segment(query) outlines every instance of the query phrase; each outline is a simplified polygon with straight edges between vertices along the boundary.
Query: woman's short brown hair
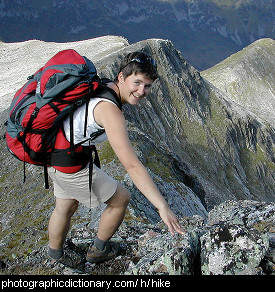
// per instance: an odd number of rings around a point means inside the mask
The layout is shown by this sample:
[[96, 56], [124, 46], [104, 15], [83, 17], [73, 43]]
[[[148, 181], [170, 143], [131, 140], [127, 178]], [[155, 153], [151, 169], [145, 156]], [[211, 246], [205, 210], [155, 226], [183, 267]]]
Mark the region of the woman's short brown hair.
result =
[[152, 79], [153, 81], [158, 78], [157, 68], [155, 60], [147, 54], [143, 52], [132, 52], [134, 53], [129, 53], [122, 61], [120, 66], [119, 73], [122, 72], [124, 78], [126, 78], [132, 74], [134, 73], [135, 75], [141, 73], [141, 74], [145, 74], [148, 78]]

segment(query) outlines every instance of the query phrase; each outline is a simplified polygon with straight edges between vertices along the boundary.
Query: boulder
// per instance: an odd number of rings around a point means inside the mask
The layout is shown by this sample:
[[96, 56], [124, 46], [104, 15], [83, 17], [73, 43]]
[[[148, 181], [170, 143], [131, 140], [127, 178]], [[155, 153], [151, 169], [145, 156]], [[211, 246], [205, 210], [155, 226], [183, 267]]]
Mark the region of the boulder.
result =
[[244, 225], [229, 223], [231, 222], [219, 222], [211, 227], [201, 238], [201, 264], [202, 274], [207, 275], [235, 275], [245, 270], [252, 270], [258, 268], [268, 248], [269, 244], [267, 236], [258, 232], [254, 229], [247, 229]]

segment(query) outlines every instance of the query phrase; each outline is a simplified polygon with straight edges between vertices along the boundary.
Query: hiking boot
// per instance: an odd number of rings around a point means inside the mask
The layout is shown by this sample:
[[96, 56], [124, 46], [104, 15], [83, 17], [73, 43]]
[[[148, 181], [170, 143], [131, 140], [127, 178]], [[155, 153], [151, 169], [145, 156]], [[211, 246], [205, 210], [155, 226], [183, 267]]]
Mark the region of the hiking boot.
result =
[[87, 252], [86, 260], [91, 263], [101, 263], [108, 260], [116, 258], [120, 253], [121, 252], [121, 248], [119, 244], [111, 242], [105, 247], [105, 249], [101, 251], [96, 248], [97, 247], [91, 246], [90, 246]]
[[57, 264], [61, 264], [67, 267], [74, 269], [81, 270], [84, 268], [85, 264], [85, 258], [79, 254], [71, 250], [64, 250], [64, 252], [61, 258], [57, 259], [55, 259], [48, 255], [48, 251], [47, 254], [47, 266], [52, 268], [56, 266]]

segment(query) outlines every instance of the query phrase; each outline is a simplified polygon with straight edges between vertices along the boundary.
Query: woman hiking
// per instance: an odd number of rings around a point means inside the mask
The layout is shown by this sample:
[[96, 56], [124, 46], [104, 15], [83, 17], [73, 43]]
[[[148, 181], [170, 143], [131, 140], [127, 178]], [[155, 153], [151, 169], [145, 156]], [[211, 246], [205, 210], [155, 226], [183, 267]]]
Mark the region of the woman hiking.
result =
[[[63, 173], [49, 166], [49, 174], [54, 184], [54, 194], [56, 198], [56, 204], [49, 221], [48, 231], [49, 237], [48, 256], [55, 262], [59, 262], [72, 267], [77, 264], [67, 256], [63, 249], [64, 242], [69, 230], [71, 217], [77, 209], [80, 202], [89, 207], [95, 207], [103, 202], [107, 205], [101, 216], [98, 228], [98, 232], [93, 244], [88, 249], [86, 260], [93, 263], [97, 263], [114, 258], [120, 253], [119, 245], [109, 241], [119, 227], [123, 220], [125, 212], [131, 196], [130, 192], [123, 186], [94, 165], [93, 169], [91, 193], [89, 189], [89, 167], [87, 166], [75, 173]], [[87, 137], [99, 130], [105, 129], [105, 133], [96, 138], [93, 143], [99, 143], [107, 139], [118, 158], [138, 189], [157, 209], [161, 218], [168, 228], [171, 234], [183, 232], [176, 217], [159, 191], [146, 169], [138, 159], [129, 140], [124, 115], [117, 105], [110, 101], [99, 97], [90, 99], [88, 107], [87, 132]], [[155, 60], [143, 52], [135, 52], [129, 54], [122, 60], [119, 72], [115, 81], [107, 84], [115, 93], [122, 104], [137, 105], [139, 101], [147, 96], [154, 81], [158, 77]], [[75, 111], [73, 119], [74, 123], [74, 143], [83, 141], [83, 132], [85, 112], [85, 104]], [[63, 124], [64, 132], [68, 141], [70, 138], [70, 123], [68, 118]]]

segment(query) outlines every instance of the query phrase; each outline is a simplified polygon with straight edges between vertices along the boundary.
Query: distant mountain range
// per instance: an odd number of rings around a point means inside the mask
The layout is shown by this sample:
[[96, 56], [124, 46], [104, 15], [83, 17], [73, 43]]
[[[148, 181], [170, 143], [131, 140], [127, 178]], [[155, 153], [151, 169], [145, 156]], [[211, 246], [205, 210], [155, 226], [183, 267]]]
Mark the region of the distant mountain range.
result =
[[126, 0], [65, 0], [61, 1], [51, 0], [41, 0], [37, 1], [23, 0], [12, 1], [2, 0], [0, 4], [0, 39], [5, 42], [16, 42], [34, 39], [57, 42], [77, 41], [105, 35], [121, 35], [126, 38], [132, 43], [149, 38], [171, 39], [176, 48], [180, 50], [187, 61], [200, 71], [213, 66], [227, 57], [260, 38], [274, 38], [275, 34], [274, 11], [274, 0], [226, 0], [222, 1], [216, 0], [150, 0], [144, 1]]

